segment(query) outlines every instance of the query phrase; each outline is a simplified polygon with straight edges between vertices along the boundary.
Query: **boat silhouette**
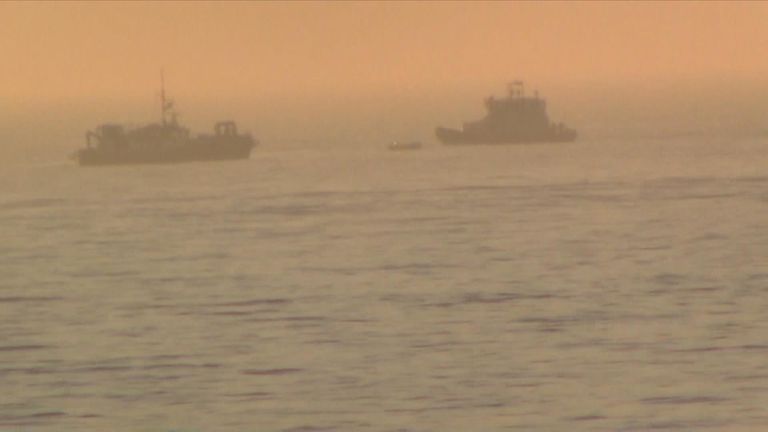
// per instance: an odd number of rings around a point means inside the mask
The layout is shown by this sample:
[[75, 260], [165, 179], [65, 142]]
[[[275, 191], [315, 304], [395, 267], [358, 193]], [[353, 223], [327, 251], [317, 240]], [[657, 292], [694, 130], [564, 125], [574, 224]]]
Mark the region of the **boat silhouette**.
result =
[[487, 113], [483, 118], [477, 121], [465, 123], [461, 129], [438, 127], [435, 132], [437, 137], [443, 144], [450, 145], [477, 144], [509, 144], [555, 142], [565, 142], [574, 141], [577, 136], [576, 131], [567, 127], [562, 123], [552, 123], [549, 119], [546, 109], [546, 101], [535, 94], [531, 97], [525, 95], [523, 81], [513, 81], [509, 87], [509, 92], [506, 97], [498, 99], [491, 96], [484, 101]]
[[216, 123], [212, 134], [191, 135], [189, 129], [180, 125], [177, 120], [177, 114], [174, 110], [173, 101], [166, 98], [163, 79], [161, 74], [161, 121], [136, 128], [127, 128], [119, 124], [102, 124], [95, 129], [86, 133], [86, 147], [77, 151], [73, 155], [80, 165], [104, 165], [170, 163], [247, 159], [252, 149], [258, 142], [249, 134], [238, 133], [236, 124], [232, 121], [224, 121]]

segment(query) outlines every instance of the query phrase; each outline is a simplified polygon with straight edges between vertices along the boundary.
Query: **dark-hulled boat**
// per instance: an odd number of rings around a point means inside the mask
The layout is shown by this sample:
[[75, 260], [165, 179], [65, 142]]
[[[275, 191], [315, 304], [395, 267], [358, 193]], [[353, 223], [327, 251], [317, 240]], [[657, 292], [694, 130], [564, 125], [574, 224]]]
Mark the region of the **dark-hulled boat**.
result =
[[510, 84], [508, 97], [498, 99], [491, 96], [484, 101], [488, 112], [485, 117], [477, 121], [465, 123], [461, 130], [440, 127], [436, 128], [436, 136], [444, 144], [450, 145], [471, 144], [513, 144], [575, 141], [577, 135], [576, 131], [567, 127], [563, 124], [550, 122], [546, 109], [546, 100], [539, 98], [537, 93], [532, 97], [525, 96], [523, 83], [519, 80]]
[[236, 124], [230, 120], [215, 124], [214, 133], [191, 136], [188, 129], [179, 125], [172, 101], [166, 99], [163, 85], [161, 83], [161, 122], [130, 129], [117, 124], [104, 124], [86, 133], [86, 147], [77, 151], [74, 155], [80, 165], [100, 165], [178, 163], [183, 162], [247, 159], [252, 149], [257, 143], [250, 134], [238, 133]]

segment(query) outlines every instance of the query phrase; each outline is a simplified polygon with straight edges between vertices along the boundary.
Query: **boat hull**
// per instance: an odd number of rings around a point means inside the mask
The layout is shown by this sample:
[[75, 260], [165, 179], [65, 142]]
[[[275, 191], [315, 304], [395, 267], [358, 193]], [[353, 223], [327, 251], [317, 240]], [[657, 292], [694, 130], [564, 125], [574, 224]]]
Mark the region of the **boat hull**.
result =
[[102, 148], [98, 149], [89, 148], [81, 150], [76, 154], [78, 162], [81, 166], [152, 164], [166, 164], [190, 162], [236, 160], [249, 158], [251, 151], [256, 144], [254, 140], [243, 137], [239, 139], [234, 139], [221, 142], [214, 140], [209, 142], [201, 141], [193, 141], [181, 144], [173, 144], [159, 145], [145, 148], [137, 147], [117, 147], [109, 149]]
[[422, 148], [422, 143], [413, 141], [415, 142], [393, 142], [388, 146], [389, 150], [396, 151], [403, 151], [418, 150]]

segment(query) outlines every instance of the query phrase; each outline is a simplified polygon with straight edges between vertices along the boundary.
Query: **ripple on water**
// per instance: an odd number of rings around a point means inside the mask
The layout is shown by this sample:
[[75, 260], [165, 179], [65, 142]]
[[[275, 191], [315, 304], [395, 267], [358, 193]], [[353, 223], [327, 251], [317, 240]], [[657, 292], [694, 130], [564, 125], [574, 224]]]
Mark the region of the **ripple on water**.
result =
[[27, 303], [44, 302], [48, 302], [64, 300], [64, 297], [56, 296], [13, 296], [11, 297], [0, 297], [0, 303]]
[[41, 208], [53, 206], [57, 206], [63, 203], [67, 202], [67, 200], [62, 198], [40, 198], [38, 199], [31, 199], [10, 201], [2, 203], [0, 203], [0, 210], [14, 210], [36, 208]]
[[28, 351], [49, 349], [55, 347], [51, 345], [35, 345], [29, 344], [31, 345], [6, 345], [4, 346], [0, 345], [0, 352]]
[[640, 399], [640, 402], [644, 404], [657, 405], [672, 405], [695, 404], [715, 404], [725, 402], [730, 400], [729, 398], [713, 396], [706, 396], [698, 395], [696, 396], [664, 396], [652, 397]]
[[4, 415], [0, 414], [0, 426], [33, 426], [38, 425], [46, 421], [67, 416], [67, 413], [60, 411], [45, 411], [31, 414], [9, 415]]
[[286, 375], [301, 372], [303, 369], [295, 368], [277, 368], [273, 369], [245, 369], [240, 372], [245, 375], [267, 376], [282, 375]]

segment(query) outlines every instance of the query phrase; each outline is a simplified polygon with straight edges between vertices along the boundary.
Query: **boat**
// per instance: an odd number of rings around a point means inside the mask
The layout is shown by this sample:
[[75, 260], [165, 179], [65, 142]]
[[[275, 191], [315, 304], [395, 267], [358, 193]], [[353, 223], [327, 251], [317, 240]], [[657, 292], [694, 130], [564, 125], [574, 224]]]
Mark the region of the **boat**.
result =
[[481, 120], [465, 123], [461, 129], [438, 127], [435, 131], [437, 137], [444, 145], [500, 144], [544, 143], [551, 142], [567, 142], [574, 141], [577, 137], [577, 132], [561, 123], [554, 123], [550, 121], [546, 109], [546, 101], [538, 96], [538, 91], [532, 96], [525, 96], [524, 85], [522, 81], [514, 81], [509, 86], [509, 92], [506, 97], [498, 99], [492, 96], [484, 100], [487, 113]]
[[393, 141], [388, 145], [388, 149], [394, 151], [413, 150], [417, 150], [422, 148], [422, 143], [417, 141]]
[[134, 128], [127, 128], [119, 124], [102, 124], [95, 129], [86, 133], [86, 147], [77, 151], [73, 155], [80, 165], [89, 166], [97, 165], [152, 164], [247, 159], [251, 151], [258, 143], [249, 133], [239, 133], [234, 121], [224, 121], [216, 123], [212, 134], [191, 135], [189, 129], [180, 125], [173, 107], [173, 101], [165, 98], [164, 80], [161, 75], [161, 122]]

